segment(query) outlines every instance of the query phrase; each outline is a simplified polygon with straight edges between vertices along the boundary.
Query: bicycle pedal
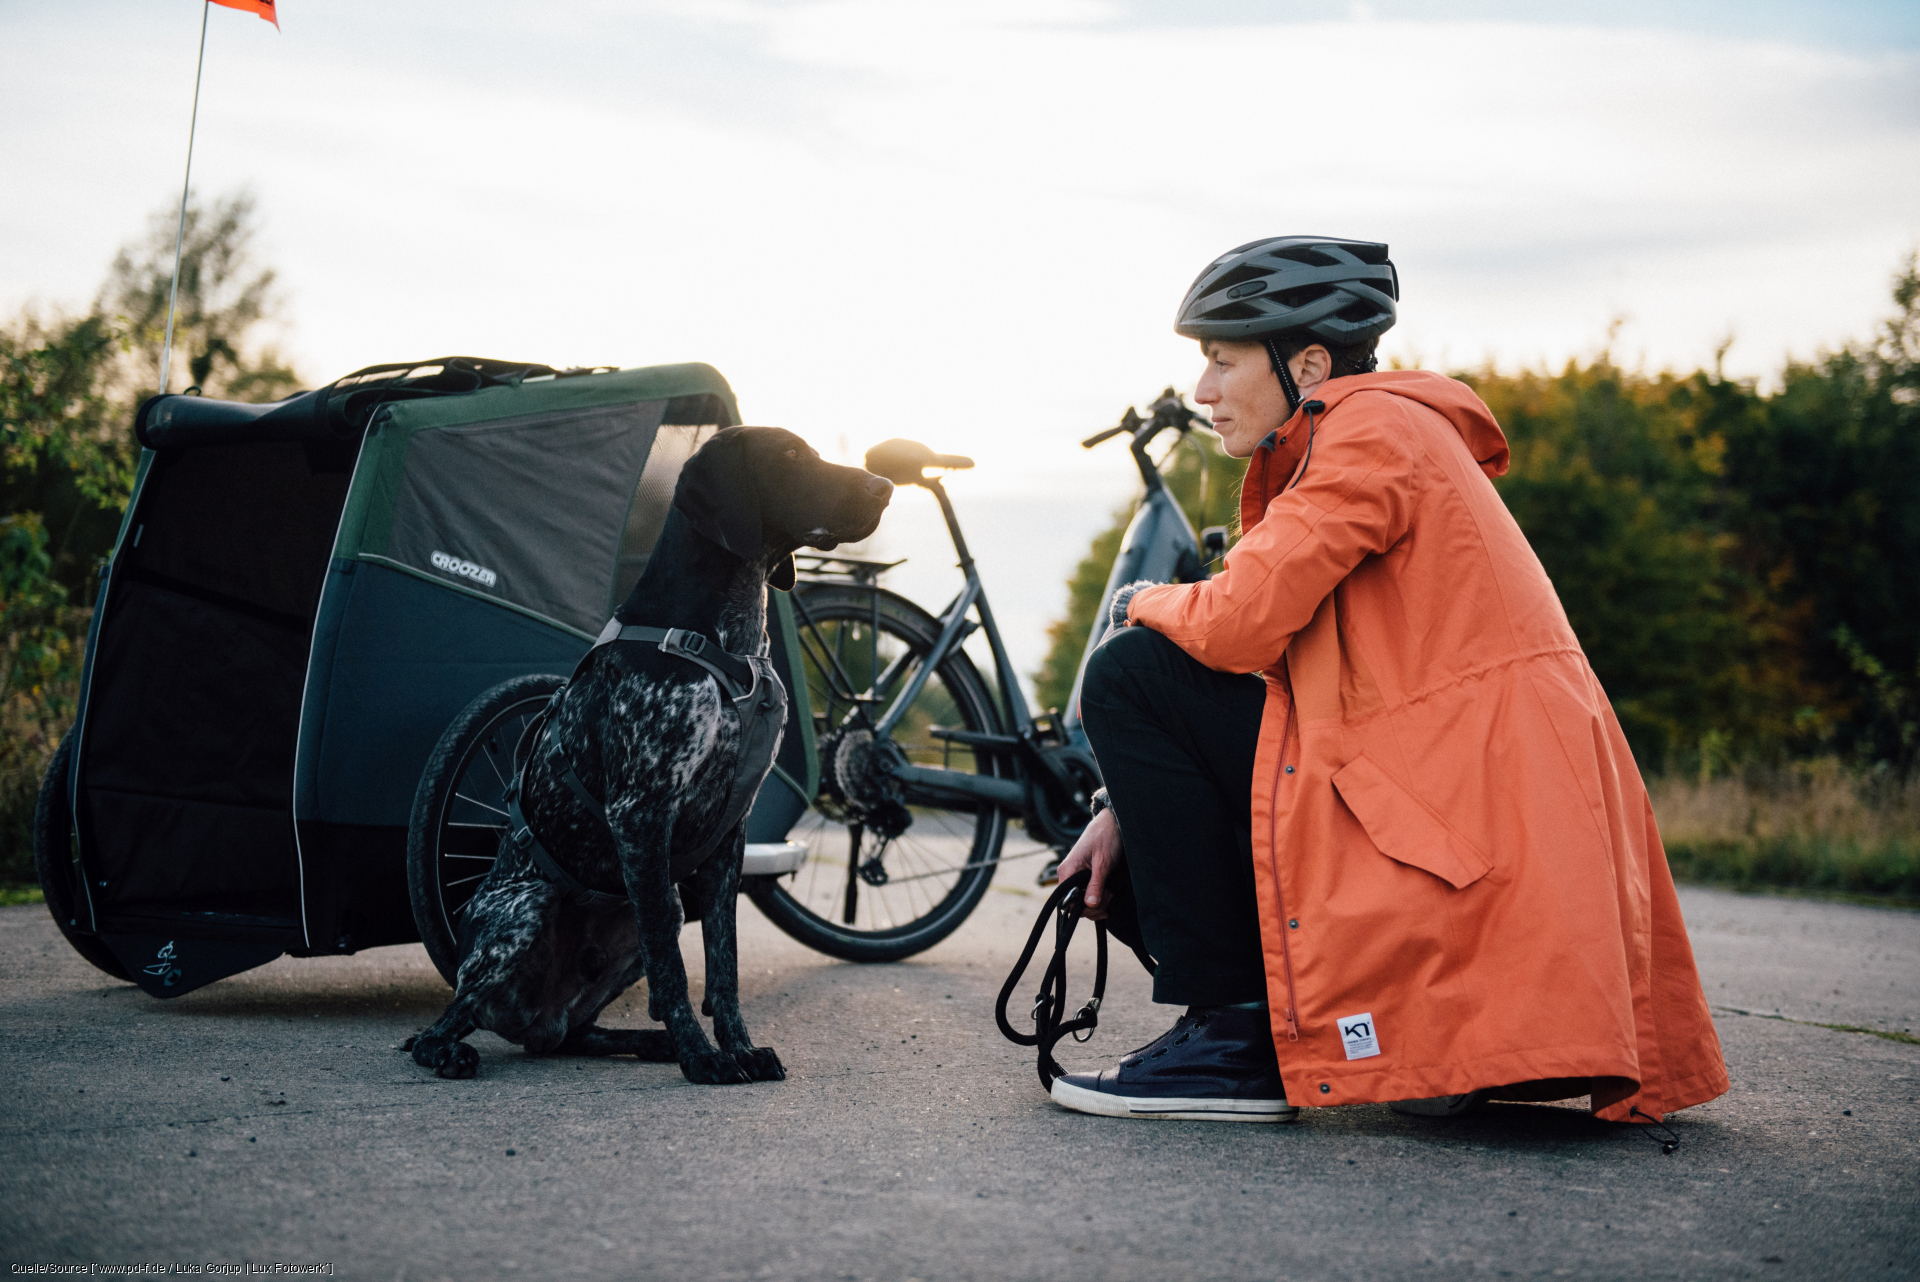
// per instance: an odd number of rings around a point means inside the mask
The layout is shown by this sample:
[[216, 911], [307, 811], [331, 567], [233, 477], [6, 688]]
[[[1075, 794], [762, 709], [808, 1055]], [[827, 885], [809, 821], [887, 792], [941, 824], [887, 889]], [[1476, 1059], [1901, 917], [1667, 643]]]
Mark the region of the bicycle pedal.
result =
[[1059, 884], [1059, 868], [1063, 861], [1062, 857], [1056, 857], [1036, 876], [1036, 885], [1042, 887], [1049, 887]]

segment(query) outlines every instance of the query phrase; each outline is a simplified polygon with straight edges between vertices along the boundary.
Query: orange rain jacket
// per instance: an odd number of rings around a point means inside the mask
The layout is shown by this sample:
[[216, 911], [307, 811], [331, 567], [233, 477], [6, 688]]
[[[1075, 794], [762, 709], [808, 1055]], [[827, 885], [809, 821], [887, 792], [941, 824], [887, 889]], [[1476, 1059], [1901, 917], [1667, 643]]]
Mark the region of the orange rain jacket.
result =
[[1139, 590], [1128, 612], [1214, 670], [1261, 673], [1268, 685], [1251, 799], [1252, 842], [1273, 1029], [1289, 1100], [1306, 1106], [1434, 1097], [1508, 1085], [1496, 1098], [1549, 1099], [1588, 1094], [1602, 1119], [1642, 1121], [1722, 1095], [1729, 1084], [1646, 791], [1616, 720], [1542, 566], [1488, 479], [1507, 471], [1508, 444], [1488, 409], [1466, 385], [1428, 371], [1345, 376], [1326, 383], [1308, 465], [1309, 427], [1303, 411], [1253, 453], [1241, 495], [1242, 537], [1212, 581]]

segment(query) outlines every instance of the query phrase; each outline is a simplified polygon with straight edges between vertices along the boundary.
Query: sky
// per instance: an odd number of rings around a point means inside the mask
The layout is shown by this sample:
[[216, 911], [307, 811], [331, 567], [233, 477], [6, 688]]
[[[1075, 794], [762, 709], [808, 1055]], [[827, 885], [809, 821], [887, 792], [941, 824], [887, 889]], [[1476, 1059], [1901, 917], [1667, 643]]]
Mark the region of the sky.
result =
[[[1404, 284], [1401, 317], [1382, 354], [1435, 368], [1560, 363], [1606, 346], [1626, 365], [1693, 369], [1731, 337], [1724, 368], [1765, 381], [1785, 360], [1866, 335], [1887, 309], [1890, 274], [1920, 239], [1920, 4], [1689, 0], [1316, 4], [1279, 0], [579, 0], [568, 4], [282, 0], [281, 30], [237, 10], [211, 10], [193, 174], [203, 197], [250, 188], [284, 295], [282, 347], [314, 384], [373, 363], [459, 353], [572, 365], [707, 360], [729, 377], [749, 421], [780, 423], [848, 461], [882, 438], [907, 436], [979, 461], [951, 490], [996, 515], [969, 533], [987, 571], [1034, 584], [1002, 621], [1028, 638], [1058, 609], [1059, 580], [1133, 483], [1123, 448], [1083, 453], [1076, 441], [1170, 384], [1189, 390], [1200, 371], [1195, 346], [1170, 332], [1174, 307], [1197, 270], [1225, 248], [1265, 235], [1307, 232], [1387, 241]], [[178, 200], [202, 13], [195, 0], [0, 0], [0, 311], [86, 306], [116, 249]], [[938, 553], [931, 503], [905, 503], [893, 548]]]

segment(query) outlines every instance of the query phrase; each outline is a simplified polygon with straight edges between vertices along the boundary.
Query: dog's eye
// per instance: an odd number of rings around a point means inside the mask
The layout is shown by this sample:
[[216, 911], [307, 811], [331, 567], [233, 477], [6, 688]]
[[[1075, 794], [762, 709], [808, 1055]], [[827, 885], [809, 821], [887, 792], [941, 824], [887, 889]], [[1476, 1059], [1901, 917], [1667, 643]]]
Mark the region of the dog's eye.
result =
[[797, 461], [798, 458], [797, 449], [789, 449], [786, 453], [786, 457]]

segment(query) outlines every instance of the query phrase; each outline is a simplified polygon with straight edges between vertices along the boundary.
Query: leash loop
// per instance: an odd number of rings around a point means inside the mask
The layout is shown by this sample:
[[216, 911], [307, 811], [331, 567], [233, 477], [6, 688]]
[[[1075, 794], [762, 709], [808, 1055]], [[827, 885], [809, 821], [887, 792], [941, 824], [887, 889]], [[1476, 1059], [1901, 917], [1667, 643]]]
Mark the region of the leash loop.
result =
[[[1051, 1054], [1057, 1043], [1067, 1036], [1084, 1043], [1098, 1025], [1098, 1012], [1104, 996], [1108, 965], [1107, 930], [1104, 921], [1096, 921], [1096, 965], [1093, 994], [1070, 1021], [1066, 1018], [1066, 960], [1072, 937], [1084, 911], [1084, 892], [1091, 880], [1091, 870], [1083, 870], [1059, 883], [1045, 904], [1016, 965], [1000, 991], [995, 1010], [996, 1022], [1002, 1034], [1017, 1045], [1037, 1047], [1037, 1069], [1043, 1088], [1050, 1090], [1054, 1080], [1066, 1073]], [[1007, 1016], [1007, 1006], [1037, 949], [1050, 917], [1055, 924], [1055, 948], [1029, 1012], [1036, 1031], [1030, 1034], [1014, 1029]]]

